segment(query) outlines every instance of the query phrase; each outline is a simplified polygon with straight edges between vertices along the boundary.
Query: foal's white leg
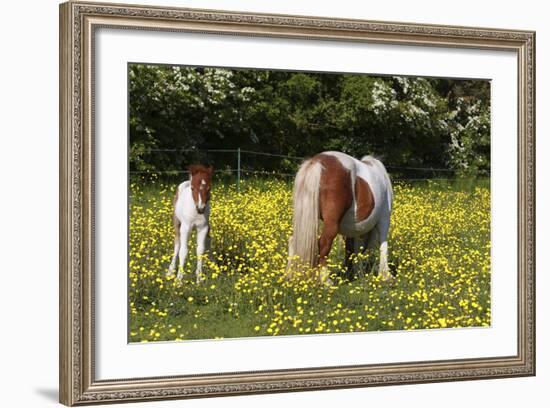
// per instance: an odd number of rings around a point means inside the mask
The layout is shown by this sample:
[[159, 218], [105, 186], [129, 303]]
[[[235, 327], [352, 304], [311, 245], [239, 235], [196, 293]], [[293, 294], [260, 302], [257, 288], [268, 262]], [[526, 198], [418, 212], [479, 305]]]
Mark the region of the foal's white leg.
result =
[[177, 258], [180, 248], [180, 242], [179, 233], [178, 235], [175, 239], [174, 247], [174, 251], [172, 259], [167, 273], [167, 277], [171, 277], [175, 274]]
[[179, 260], [179, 264], [177, 276], [177, 280], [183, 280], [184, 274], [183, 275], [185, 263], [188, 252], [188, 240], [191, 229], [189, 225], [182, 223], [180, 227], [180, 237]]
[[388, 263], [388, 247], [387, 238], [389, 230], [389, 223], [390, 219], [389, 214], [387, 216], [383, 216], [378, 223], [378, 229], [380, 244], [380, 255], [379, 272], [382, 279], [386, 281], [394, 277], [390, 272], [390, 269]]
[[205, 226], [197, 230], [197, 267], [195, 272], [196, 278], [197, 283], [199, 283], [201, 279], [202, 273], [202, 265], [203, 261], [202, 257], [204, 253], [208, 246], [209, 236], [208, 238], [209, 227]]
[[171, 277], [175, 274], [177, 258], [180, 248], [180, 228], [181, 224], [174, 214], [174, 218], [173, 220], [175, 236], [174, 241], [174, 250], [172, 259], [168, 270], [166, 274], [168, 278]]

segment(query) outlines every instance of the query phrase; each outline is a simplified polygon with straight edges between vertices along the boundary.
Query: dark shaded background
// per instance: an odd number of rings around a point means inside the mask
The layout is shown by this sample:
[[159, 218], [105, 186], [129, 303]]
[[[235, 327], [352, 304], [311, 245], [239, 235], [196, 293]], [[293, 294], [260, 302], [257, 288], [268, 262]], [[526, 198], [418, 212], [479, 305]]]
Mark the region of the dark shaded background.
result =
[[[240, 167], [244, 170], [293, 174], [301, 157], [306, 157], [325, 150], [339, 150], [358, 157], [371, 153], [382, 159], [394, 177], [402, 178], [463, 177], [488, 177], [490, 170], [490, 82], [483, 80], [463, 80], [377, 76], [362, 74], [344, 74], [186, 67], [159, 65], [130, 64], [129, 69], [129, 91], [130, 171], [132, 175], [148, 174], [169, 175], [184, 172], [188, 164], [198, 162], [214, 164], [218, 172], [225, 170], [229, 175], [237, 166], [237, 149], [241, 148]], [[256, 155], [246, 151], [267, 153], [273, 155]]]

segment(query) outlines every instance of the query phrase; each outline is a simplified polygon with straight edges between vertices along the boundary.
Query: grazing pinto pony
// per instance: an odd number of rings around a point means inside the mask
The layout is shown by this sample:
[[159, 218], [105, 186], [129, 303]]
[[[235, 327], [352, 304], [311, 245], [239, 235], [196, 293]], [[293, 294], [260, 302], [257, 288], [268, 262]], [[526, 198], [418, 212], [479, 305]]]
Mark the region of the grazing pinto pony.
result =
[[209, 205], [211, 183], [211, 179], [213, 172], [213, 166], [208, 167], [201, 165], [191, 165], [188, 169], [190, 173], [190, 179], [182, 183], [178, 186], [174, 200], [174, 205], [173, 222], [175, 235], [174, 254], [167, 275], [173, 277], [176, 267], [176, 261], [179, 254], [179, 266], [177, 275], [177, 279], [181, 281], [183, 278], [183, 271], [188, 251], [187, 242], [190, 234], [195, 227], [197, 230], [197, 266], [195, 271], [197, 283], [200, 283], [202, 272], [202, 256], [210, 246], [209, 225], [210, 203]]
[[[302, 163], [295, 178], [293, 198], [294, 213], [293, 222], [293, 233], [289, 242], [289, 262], [286, 274], [291, 275], [301, 270], [300, 266], [315, 268], [319, 266], [318, 278], [322, 283], [331, 284], [326, 266], [327, 258], [336, 235], [340, 233], [345, 237], [346, 257], [345, 263], [349, 277], [353, 276], [353, 267], [350, 256], [353, 252], [357, 252], [361, 243], [366, 248], [378, 247], [380, 252], [379, 272], [384, 281], [392, 278], [388, 265], [388, 246], [387, 242], [393, 194], [390, 179], [383, 164], [378, 160], [370, 156], [366, 156], [359, 160], [340, 152], [327, 151], [319, 154]], [[318, 240], [319, 219], [323, 220], [323, 230]]]

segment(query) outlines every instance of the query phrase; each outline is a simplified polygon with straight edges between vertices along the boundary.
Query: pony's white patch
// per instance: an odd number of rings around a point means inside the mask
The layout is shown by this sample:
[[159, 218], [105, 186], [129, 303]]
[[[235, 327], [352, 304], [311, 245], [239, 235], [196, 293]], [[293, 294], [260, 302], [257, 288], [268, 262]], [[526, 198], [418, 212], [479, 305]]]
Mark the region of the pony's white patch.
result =
[[385, 168], [381, 162], [373, 157], [369, 156], [364, 156], [361, 161], [348, 156], [355, 164], [355, 176], [359, 177], [368, 184], [373, 194], [374, 200], [374, 207], [370, 215], [366, 219], [359, 221], [356, 220], [355, 211], [357, 207], [355, 194], [353, 195], [354, 205], [354, 211], [348, 211], [343, 218], [340, 227], [340, 231], [343, 235], [359, 237], [365, 234], [375, 227], [381, 219], [389, 218], [391, 211], [393, 197], [393, 193], [390, 180]]
[[186, 189], [190, 189], [191, 185], [191, 180], [187, 180], [189, 181], [185, 181], [178, 186], [178, 196]]
[[335, 151], [330, 151], [326, 152], [321, 153], [325, 155], [330, 155], [336, 157], [342, 165], [346, 169], [351, 172], [354, 172], [355, 168], [355, 162], [356, 160], [352, 157], [344, 153]]

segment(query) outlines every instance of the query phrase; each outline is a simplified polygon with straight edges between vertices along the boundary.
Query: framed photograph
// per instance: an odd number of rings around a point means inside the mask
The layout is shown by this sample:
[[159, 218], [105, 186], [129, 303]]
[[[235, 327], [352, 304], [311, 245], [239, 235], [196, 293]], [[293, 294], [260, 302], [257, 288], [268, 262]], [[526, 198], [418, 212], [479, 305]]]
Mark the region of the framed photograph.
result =
[[60, 5], [60, 402], [72, 405], [526, 376], [535, 375], [535, 33], [531, 31], [462, 27], [83, 2], [68, 2]]

